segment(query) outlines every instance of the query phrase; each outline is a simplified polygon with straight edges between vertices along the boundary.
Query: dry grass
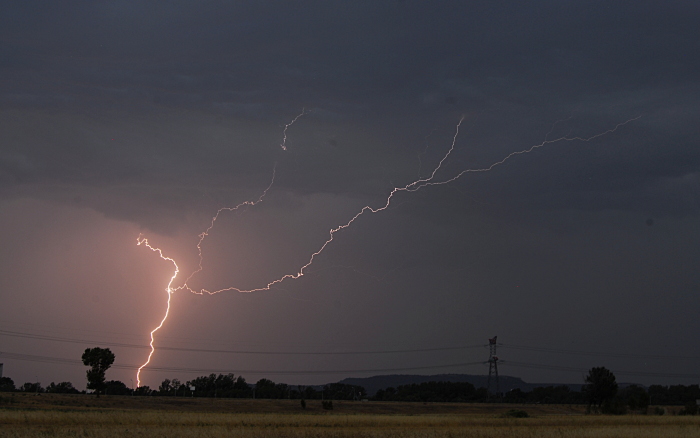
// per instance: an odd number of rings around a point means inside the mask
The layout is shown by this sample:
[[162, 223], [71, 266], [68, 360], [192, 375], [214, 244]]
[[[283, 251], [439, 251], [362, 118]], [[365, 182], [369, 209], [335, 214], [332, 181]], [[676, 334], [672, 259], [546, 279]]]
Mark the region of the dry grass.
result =
[[[503, 418], [498, 414], [514, 406], [457, 404], [449, 406], [416, 404], [339, 403], [334, 411], [302, 411], [297, 402], [243, 401], [236, 403], [209, 403], [214, 412], [206, 411], [207, 403], [191, 401], [190, 412], [181, 405], [173, 403], [162, 405], [169, 400], [152, 401], [160, 403], [161, 409], [145, 409], [137, 404], [131, 409], [88, 406], [84, 407], [67, 406], [67, 402], [95, 402], [93, 398], [78, 397], [72, 400], [53, 399], [53, 408], [47, 398], [42, 399], [42, 407], [28, 403], [40, 401], [28, 399], [0, 406], [0, 437], [115, 437], [132, 436], [155, 437], [239, 437], [243, 438], [282, 437], [296, 438], [327, 437], [407, 438], [416, 437], [619, 437], [679, 437], [700, 436], [700, 417], [630, 415], [617, 417], [580, 415], [580, 410], [554, 406], [545, 408], [536, 406], [518, 407], [528, 411], [533, 418]], [[424, 413], [381, 413], [357, 412], [361, 409], [379, 412], [387, 409], [412, 411], [423, 409]], [[434, 411], [447, 410], [441, 413], [430, 413], [431, 407]], [[258, 412], [266, 406], [268, 413]]]
[[[166, 411], [240, 413], [329, 413], [322, 409], [320, 400], [307, 400], [307, 410], [301, 410], [299, 400], [272, 400], [226, 399], [175, 397], [153, 397], [103, 396], [99, 398], [87, 395], [43, 394], [39, 396], [32, 394], [16, 393], [12, 395], [0, 395], [0, 407], [52, 410], [91, 409], [153, 410]], [[469, 403], [438, 403], [358, 402], [334, 401], [335, 412], [346, 414], [398, 414], [413, 415], [436, 414], [474, 414], [497, 415], [513, 408], [520, 409], [520, 405]], [[571, 405], [528, 405], [526, 409], [532, 415], [563, 414], [583, 414], [586, 407]]]

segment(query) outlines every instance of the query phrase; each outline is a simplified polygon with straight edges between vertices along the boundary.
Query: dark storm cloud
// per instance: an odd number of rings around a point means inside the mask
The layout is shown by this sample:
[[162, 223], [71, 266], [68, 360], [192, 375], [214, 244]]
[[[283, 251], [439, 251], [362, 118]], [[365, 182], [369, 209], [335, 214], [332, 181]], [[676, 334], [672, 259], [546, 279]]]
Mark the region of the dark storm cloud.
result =
[[[606, 3], [542, 4], [536, 9], [515, 1], [495, 6], [470, 3], [428, 5], [414, 2], [356, 2], [339, 6], [320, 1], [288, 4], [212, 2], [194, 3], [117, 2], [106, 4], [72, 2], [73, 6], [27, 3], [9, 6], [4, 18], [5, 65], [35, 74], [52, 73], [54, 81], [77, 94], [103, 91], [117, 100], [119, 92], [184, 104], [210, 103], [219, 99], [240, 99], [243, 92], [268, 100], [298, 96], [307, 99], [350, 98], [379, 99], [429, 89], [454, 80], [468, 80], [492, 93], [519, 90], [522, 99], [535, 90], [554, 92], [559, 87], [580, 93], [607, 92], [606, 87], [631, 87], [693, 80], [698, 61], [691, 54], [697, 50], [692, 10], [682, 4], [640, 6], [639, 2], [610, 4]], [[15, 87], [39, 92], [50, 85], [28, 81]], [[453, 89], [446, 102], [459, 103], [461, 96]], [[575, 79], [577, 88], [569, 87]]]
[[[5, 5], [1, 23], [3, 83], [1, 87], [3, 142], [0, 171], [3, 186], [58, 184], [73, 186], [120, 185], [150, 186], [165, 183], [194, 190], [175, 210], [201, 196], [202, 186], [239, 185], [268, 168], [271, 160], [283, 160], [278, 186], [309, 194], [317, 191], [382, 194], [394, 184], [415, 178], [415, 159], [426, 145], [425, 165], [437, 162], [449, 140], [450, 125], [466, 112], [469, 131], [459, 138], [464, 150], [454, 154], [452, 171], [489, 164], [514, 150], [541, 142], [553, 121], [570, 116], [575, 122], [558, 126], [552, 135], [587, 135], [630, 118], [642, 115], [612, 152], [600, 144], [579, 146], [575, 155], [559, 150], [526, 157], [496, 184], [483, 194], [535, 206], [599, 209], [614, 207], [672, 212], [693, 210], [683, 199], [669, 206], [667, 187], [690, 183], [699, 163], [697, 148], [686, 147], [699, 133], [692, 121], [698, 115], [698, 50], [697, 11], [690, 3], [622, 2], [542, 2], [535, 7], [518, 2], [480, 3], [356, 2], [338, 5], [313, 1], [279, 4], [263, 2], [121, 2], [24, 2]], [[295, 150], [283, 157], [275, 148], [281, 129], [302, 107], [309, 108], [305, 127], [299, 124]], [[472, 187], [473, 177], [456, 183]], [[428, 143], [425, 135], [438, 130]], [[487, 147], [472, 152], [474, 144]]]
[[[454, 170], [495, 161], [513, 150], [541, 141], [549, 123], [569, 115], [582, 121], [554, 134], [581, 133], [574, 128], [592, 124], [602, 130], [640, 114], [634, 133], [624, 138], [629, 145], [616, 154], [594, 147], [572, 156], [540, 156], [506, 175], [516, 191], [499, 195], [535, 204], [573, 205], [582, 208], [610, 208], [648, 192], [661, 194], [669, 179], [682, 180], [699, 165], [697, 149], [686, 146], [698, 132], [690, 122], [698, 110], [699, 41], [695, 24], [699, 12], [685, 1], [661, 5], [655, 2], [544, 2], [534, 6], [520, 2], [480, 3], [356, 2], [340, 5], [312, 1], [290, 4], [231, 2], [171, 3], [125, 2], [18, 3], [5, 6], [2, 22], [2, 94], [4, 145], [0, 165], [3, 184], [42, 183], [87, 184], [153, 184], [158, 181], [181, 184], [241, 183], [279, 157], [274, 150], [275, 137], [260, 132], [278, 130], [302, 105], [311, 108], [292, 171], [282, 175], [281, 184], [302, 192], [366, 190], [374, 194], [415, 176], [412, 163], [426, 134], [437, 127], [443, 135], [430, 152], [439, 157], [449, 137], [447, 132], [462, 111], [471, 115], [470, 133], [462, 135], [467, 145], [489, 142], [493, 155], [475, 151], [484, 161], [457, 161]], [[557, 187], [548, 187], [547, 178], [537, 178], [526, 187], [517, 182], [533, 171], [564, 179]], [[231, 120], [257, 120], [255, 128], [238, 125], [226, 132]], [[349, 131], [348, 126], [364, 126], [375, 142]], [[123, 128], [133, 120], [148, 121], [126, 133]], [[555, 159], [569, 160], [570, 165], [550, 166]], [[619, 193], [596, 200], [595, 192]], [[386, 172], [391, 161], [404, 170]], [[222, 142], [206, 132], [218, 128]], [[669, 210], [688, 210], [678, 204]]]

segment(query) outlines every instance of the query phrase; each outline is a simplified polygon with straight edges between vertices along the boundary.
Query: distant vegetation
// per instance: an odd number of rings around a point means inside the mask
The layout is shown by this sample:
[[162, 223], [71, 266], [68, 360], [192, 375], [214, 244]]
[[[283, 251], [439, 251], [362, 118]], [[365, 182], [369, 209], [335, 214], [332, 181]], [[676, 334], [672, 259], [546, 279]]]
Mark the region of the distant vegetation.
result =
[[[582, 391], [574, 391], [565, 385], [536, 388], [528, 392], [517, 389], [504, 393], [496, 400], [486, 392], [486, 388], [476, 388], [469, 382], [429, 382], [392, 387], [380, 390], [372, 397], [367, 397], [366, 392], [361, 386], [338, 383], [329, 384], [322, 387], [294, 386], [262, 379], [250, 386], [242, 376], [236, 377], [232, 374], [209, 374], [182, 383], [177, 379], [165, 379], [157, 390], [144, 386], [133, 390], [121, 381], [110, 380], [104, 383], [104, 394], [109, 395], [239, 398], [314, 400], [360, 400], [414, 402], [499, 402], [517, 404], [588, 404], [590, 400], [585, 385]], [[616, 391], [614, 395], [600, 403], [600, 411], [606, 413], [624, 413], [628, 411], [645, 411], [650, 404], [684, 406], [682, 413], [693, 415], [698, 412], [694, 402], [700, 398], [700, 385], [673, 385], [669, 386], [653, 385], [648, 388], [632, 385]], [[37, 383], [27, 382], [17, 387], [11, 378], [3, 376], [0, 380], [0, 392], [51, 393], [80, 393], [71, 382], [50, 383], [47, 387], [41, 387]], [[196, 387], [193, 392], [189, 387]]]
[[[485, 388], [477, 388], [469, 382], [457, 382], [435, 381], [403, 385], [378, 390], [374, 396], [368, 398], [367, 391], [361, 386], [342, 383], [334, 383], [323, 386], [295, 386], [274, 382], [268, 379], [260, 379], [253, 385], [247, 383], [244, 377], [231, 374], [211, 374], [183, 382], [176, 378], [163, 380], [157, 390], [144, 385], [134, 390], [119, 380], [105, 381], [105, 373], [114, 361], [114, 356], [109, 349], [94, 348], [85, 350], [82, 361], [91, 368], [87, 371], [88, 388], [107, 395], [115, 395], [271, 399], [292, 399], [301, 400], [301, 406], [306, 407], [305, 400], [325, 400], [324, 409], [332, 409], [332, 400], [365, 400], [393, 402], [439, 402], [443, 403], [466, 402], [499, 402], [517, 404], [588, 404], [588, 412], [598, 412], [610, 414], [623, 414], [629, 411], [646, 413], [649, 405], [671, 405], [684, 406], [680, 414], [695, 415], [699, 412], [696, 400], [700, 400], [700, 386], [696, 384], [688, 386], [680, 385], [667, 386], [653, 385], [648, 388], [632, 385], [619, 390], [614, 374], [603, 367], [590, 368], [581, 391], [574, 391], [566, 385], [539, 387], [527, 392], [517, 388], [502, 394], [489, 394]], [[0, 392], [51, 393], [75, 394], [80, 393], [71, 382], [50, 383], [45, 389], [38, 383], [27, 382], [17, 388], [11, 378], [3, 376], [0, 380]], [[663, 410], [657, 410], [653, 413], [663, 414]]]

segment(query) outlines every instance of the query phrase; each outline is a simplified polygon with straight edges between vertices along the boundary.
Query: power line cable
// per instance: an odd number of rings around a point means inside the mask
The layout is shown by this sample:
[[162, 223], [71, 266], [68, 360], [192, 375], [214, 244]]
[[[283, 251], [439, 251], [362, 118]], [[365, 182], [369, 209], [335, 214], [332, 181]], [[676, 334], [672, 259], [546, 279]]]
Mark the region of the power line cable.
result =
[[[376, 350], [332, 351], [267, 351], [193, 348], [166, 346], [158, 346], [158, 350], [210, 353], [233, 354], [266, 355], [359, 355], [413, 353], [462, 350], [467, 349], [484, 348], [485, 344], [438, 347], [415, 349]], [[508, 349], [549, 353], [612, 358], [658, 359], [675, 360], [691, 360], [700, 359], [698, 355], [688, 355], [678, 356], [630, 353], [608, 353], [576, 350], [558, 349], [552, 348], [498, 343], [500, 347]], [[150, 349], [150, 345], [144, 344], [126, 343], [110, 341], [99, 341], [76, 338], [61, 337], [6, 330], [0, 329], [0, 336], [6, 336], [69, 343], [102, 345], [127, 348]]]
[[542, 352], [548, 353], [576, 355], [615, 358], [657, 359], [679, 359], [689, 360], [700, 359], [700, 356], [696, 355], [689, 355], [679, 356], [631, 353], [609, 353], [575, 350], [559, 349], [544, 347], [525, 346], [499, 343], [498, 346], [508, 349]]
[[[158, 346], [157, 350], [179, 351], [209, 353], [244, 354], [271, 355], [358, 355], [411, 353], [415, 353], [445, 351], [480, 348], [484, 347], [483, 343], [475, 345], [455, 346], [416, 349], [376, 350], [354, 351], [336, 351], [332, 352], [306, 351], [299, 352], [287, 351], [263, 351], [241, 350], [211, 349], [205, 349], [178, 347]], [[82, 344], [101, 345], [129, 348], [150, 349], [151, 347], [146, 344], [136, 344], [107, 341], [98, 341], [33, 334], [29, 333], [0, 330], [0, 335], [7, 336], [50, 341]]]
[[[293, 370], [289, 371], [271, 370], [234, 370], [238, 373], [260, 374], [271, 375], [306, 375], [325, 374], [391, 372], [462, 367], [468, 366], [485, 364], [484, 360], [475, 362], [470, 362], [436, 365], [393, 368], [357, 369], [317, 370]], [[16, 360], [36, 362], [84, 366], [80, 360], [6, 352], [0, 352], [0, 357]], [[153, 366], [153, 367], [144, 368], [144, 371], [159, 371], [178, 372], [201, 373], [227, 373], [231, 370], [204, 368], [164, 367]], [[111, 368], [134, 370], [138, 368], [138, 365], [114, 364]]]

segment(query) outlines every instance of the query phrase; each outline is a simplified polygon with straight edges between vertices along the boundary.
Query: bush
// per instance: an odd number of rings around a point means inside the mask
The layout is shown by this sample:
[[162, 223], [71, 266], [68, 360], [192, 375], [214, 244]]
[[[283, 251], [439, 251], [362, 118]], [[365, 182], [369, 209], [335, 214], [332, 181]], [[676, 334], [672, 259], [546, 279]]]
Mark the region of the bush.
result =
[[0, 377], [0, 391], [9, 392], [15, 391], [15, 386], [14, 382], [11, 378], [7, 377]]
[[658, 406], [654, 408], [654, 415], [658, 415], [661, 416], [665, 414], [666, 412], [665, 408], [659, 407]]
[[333, 410], [333, 404], [331, 400], [326, 400], [328, 401], [322, 401], [322, 406], [324, 410]]

